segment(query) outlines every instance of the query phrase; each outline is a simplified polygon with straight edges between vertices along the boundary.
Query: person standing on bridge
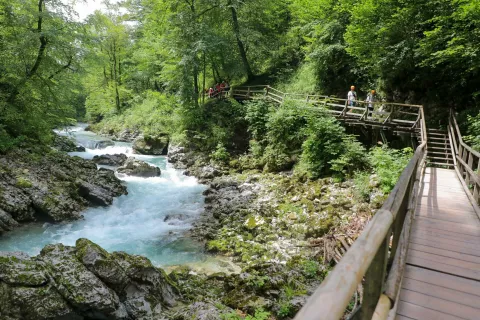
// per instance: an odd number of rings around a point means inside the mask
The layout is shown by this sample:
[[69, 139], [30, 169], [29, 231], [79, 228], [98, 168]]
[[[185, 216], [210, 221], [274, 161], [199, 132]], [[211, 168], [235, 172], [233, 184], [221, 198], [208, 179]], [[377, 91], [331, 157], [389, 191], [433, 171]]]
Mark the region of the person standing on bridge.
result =
[[370, 90], [372, 91], [368, 94], [366, 99], [365, 102], [369, 103], [368, 106], [368, 108], [370, 112], [374, 110], [374, 105], [373, 103], [377, 101], [377, 99], [376, 90]]
[[[347, 95], [347, 104], [351, 107], [355, 107], [357, 99], [357, 94], [355, 90], [355, 86], [352, 85], [350, 88], [350, 90]], [[350, 112], [353, 110], [351, 109], [348, 111]]]

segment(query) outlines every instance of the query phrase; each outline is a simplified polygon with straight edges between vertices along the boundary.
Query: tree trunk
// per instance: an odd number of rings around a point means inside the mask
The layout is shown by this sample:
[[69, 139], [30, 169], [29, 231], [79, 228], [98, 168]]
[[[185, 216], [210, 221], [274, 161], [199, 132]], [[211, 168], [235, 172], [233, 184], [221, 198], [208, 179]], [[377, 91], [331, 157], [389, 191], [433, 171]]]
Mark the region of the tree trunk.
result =
[[199, 106], [198, 99], [199, 101], [199, 94], [198, 96], [199, 91], [198, 74], [199, 73], [198, 70], [197, 59], [194, 59], [193, 76], [194, 84], [194, 88], [193, 99], [195, 104], [195, 108]]
[[204, 51], [203, 56], [203, 83], [202, 100], [202, 104], [205, 104], [205, 100], [206, 82], [206, 55]]
[[247, 58], [246, 51], [243, 43], [240, 37], [240, 30], [238, 21], [237, 12], [233, 5], [230, 6], [232, 17], [233, 27], [236, 38], [239, 51], [245, 71], [247, 75], [247, 80], [251, 80], [255, 77], [254, 76]]

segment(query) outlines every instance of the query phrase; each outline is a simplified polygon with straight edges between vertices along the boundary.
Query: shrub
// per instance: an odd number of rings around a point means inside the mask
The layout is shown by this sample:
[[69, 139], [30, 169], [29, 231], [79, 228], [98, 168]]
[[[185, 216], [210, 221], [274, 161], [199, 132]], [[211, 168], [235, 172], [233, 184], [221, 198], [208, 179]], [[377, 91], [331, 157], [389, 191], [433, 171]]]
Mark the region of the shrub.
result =
[[307, 169], [311, 178], [317, 178], [329, 171], [329, 162], [340, 157], [344, 149], [343, 144], [343, 139], [345, 135], [344, 128], [332, 117], [326, 116], [309, 122], [308, 131], [308, 137], [305, 141], [302, 146], [303, 151], [301, 157], [301, 161], [306, 169]]
[[391, 191], [397, 182], [400, 175], [410, 160], [413, 154], [413, 150], [411, 148], [407, 148], [400, 150], [392, 149], [385, 146], [380, 147], [376, 147], [371, 150], [369, 154], [369, 159], [372, 165], [374, 172], [378, 175], [380, 186], [383, 192], [387, 193]]
[[370, 173], [368, 172], [356, 172], [354, 176], [354, 195], [357, 200], [361, 202], [368, 201], [371, 193], [372, 189], [370, 185]]
[[246, 114], [245, 118], [248, 123], [248, 130], [251, 135], [251, 137], [261, 145], [264, 146], [266, 136], [267, 132], [267, 121], [268, 123], [270, 113], [273, 109], [271, 102], [263, 99], [255, 100], [245, 103], [246, 110]]
[[230, 159], [230, 155], [225, 147], [220, 143], [217, 146], [216, 150], [211, 154], [211, 158], [216, 162], [221, 163], [228, 163], [229, 159]]
[[364, 169], [368, 167], [368, 157], [366, 157], [366, 152], [365, 147], [352, 136], [348, 135], [343, 138], [342, 149], [342, 154], [336, 159], [330, 161], [331, 169], [344, 175], [348, 176], [352, 175], [355, 171]]

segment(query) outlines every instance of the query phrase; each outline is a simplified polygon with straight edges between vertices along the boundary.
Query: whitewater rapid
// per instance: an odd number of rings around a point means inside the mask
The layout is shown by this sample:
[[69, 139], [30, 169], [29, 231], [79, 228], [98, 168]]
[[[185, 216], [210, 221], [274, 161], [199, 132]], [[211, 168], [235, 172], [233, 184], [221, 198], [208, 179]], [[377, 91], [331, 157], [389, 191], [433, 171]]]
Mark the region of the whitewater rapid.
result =
[[184, 231], [190, 228], [192, 223], [203, 212], [204, 200], [202, 193], [206, 188], [193, 177], [184, 176], [181, 171], [174, 169], [167, 161], [166, 157], [136, 155], [132, 153], [131, 143], [113, 142], [114, 145], [99, 149], [99, 142], [109, 140], [84, 130], [85, 124], [58, 133], [74, 137], [79, 144], [86, 147], [86, 152], [73, 152], [69, 155], [90, 159], [97, 155], [123, 153], [137, 158], [159, 167], [162, 172], [161, 177], [145, 178], [118, 176], [127, 185], [128, 195], [116, 198], [111, 206], [86, 209], [83, 220], [59, 224], [37, 223], [30, 224], [5, 234], [0, 240], [0, 251], [22, 251], [32, 255], [37, 255], [46, 244], [61, 243], [73, 246], [78, 238], [87, 238], [100, 245], [108, 251], [125, 251], [132, 254], [146, 255], [156, 266], [165, 266], [197, 262], [207, 257], [202, 254], [202, 245], [182, 236]]

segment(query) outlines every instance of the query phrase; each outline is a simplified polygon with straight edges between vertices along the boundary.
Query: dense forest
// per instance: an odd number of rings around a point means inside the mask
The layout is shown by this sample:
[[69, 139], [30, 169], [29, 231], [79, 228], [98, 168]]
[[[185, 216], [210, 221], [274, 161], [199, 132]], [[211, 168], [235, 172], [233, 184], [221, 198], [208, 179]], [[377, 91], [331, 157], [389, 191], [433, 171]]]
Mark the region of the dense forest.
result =
[[[97, 12], [80, 23], [68, 1], [52, 0], [26, 1], [1, 1], [0, 62], [1, 111], [0, 116], [0, 149], [4, 151], [24, 141], [48, 143], [51, 128], [80, 119], [103, 123], [113, 129], [130, 126], [148, 130], [176, 133], [195, 128], [196, 113], [206, 101], [203, 96], [204, 89], [226, 79], [233, 85], [246, 84], [273, 84], [289, 92], [335, 95], [344, 98], [351, 84], [355, 84], [362, 98], [371, 89], [376, 89], [382, 98], [392, 101], [424, 104], [430, 117], [445, 115], [452, 106], [459, 111], [468, 109], [474, 111], [478, 105], [479, 71], [479, 2], [470, 0], [436, 1], [267, 0], [164, 1], [156, 0], [131, 0], [109, 5], [109, 13]], [[478, 117], [470, 117], [472, 135], [478, 135]]]

